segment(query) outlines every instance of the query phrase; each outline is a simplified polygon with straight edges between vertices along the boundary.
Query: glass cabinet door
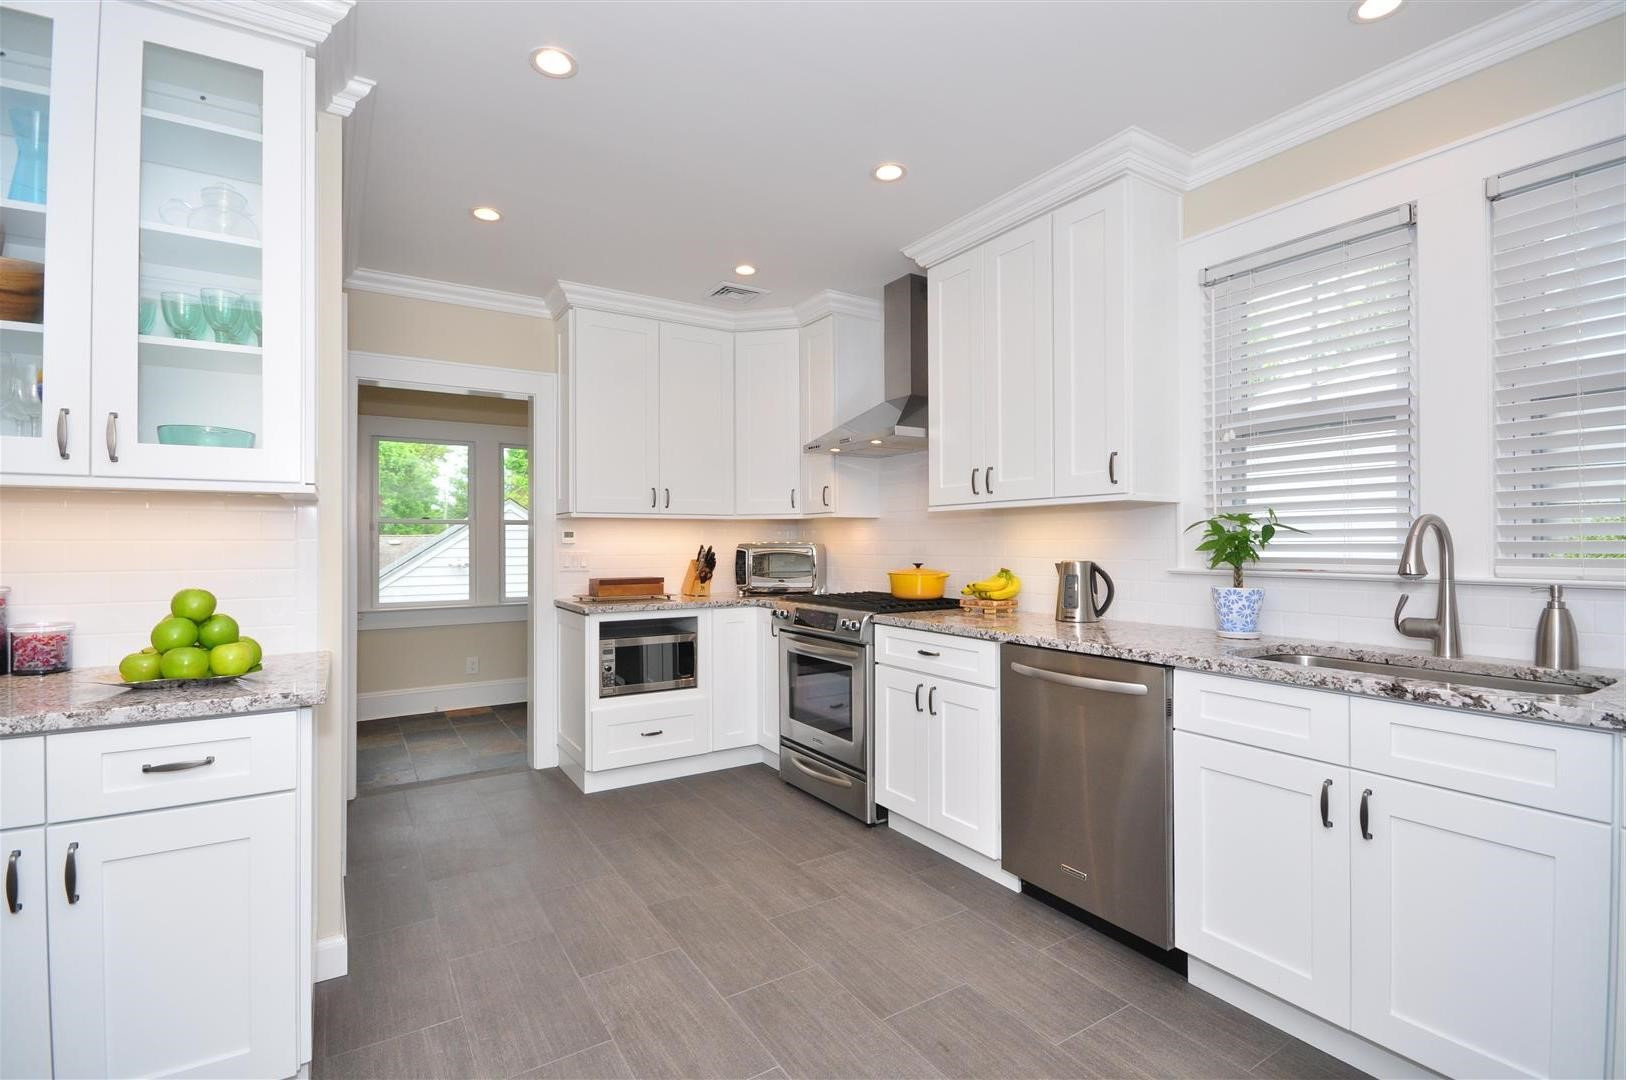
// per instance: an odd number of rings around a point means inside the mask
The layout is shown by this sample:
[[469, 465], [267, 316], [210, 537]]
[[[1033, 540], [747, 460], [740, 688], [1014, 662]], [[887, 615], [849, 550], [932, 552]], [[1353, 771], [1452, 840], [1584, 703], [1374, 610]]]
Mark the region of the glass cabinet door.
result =
[[301, 51], [131, 4], [102, 6], [97, 138], [95, 342], [93, 468], [100, 475], [288, 483], [300, 480], [304, 403], [305, 204], [307, 188], [305, 60]]
[[9, 474], [87, 474], [91, 466], [88, 431], [91, 297], [91, 233], [97, 5], [6, 0], [0, 4], [0, 471]]

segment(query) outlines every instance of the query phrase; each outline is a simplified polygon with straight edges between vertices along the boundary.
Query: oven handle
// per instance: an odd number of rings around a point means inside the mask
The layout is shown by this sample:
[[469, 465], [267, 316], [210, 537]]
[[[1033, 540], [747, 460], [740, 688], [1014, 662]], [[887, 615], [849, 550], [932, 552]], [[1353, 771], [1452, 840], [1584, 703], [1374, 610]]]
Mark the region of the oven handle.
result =
[[806, 775], [839, 787], [850, 788], [855, 785], [852, 779], [835, 772], [826, 772], [813, 768], [799, 755], [793, 752], [788, 752], [788, 756], [793, 766]]
[[844, 662], [856, 668], [860, 663], [863, 651], [861, 647], [833, 647], [817, 644], [801, 635], [785, 631], [780, 636], [786, 650], [792, 652], [799, 652], [821, 658]]

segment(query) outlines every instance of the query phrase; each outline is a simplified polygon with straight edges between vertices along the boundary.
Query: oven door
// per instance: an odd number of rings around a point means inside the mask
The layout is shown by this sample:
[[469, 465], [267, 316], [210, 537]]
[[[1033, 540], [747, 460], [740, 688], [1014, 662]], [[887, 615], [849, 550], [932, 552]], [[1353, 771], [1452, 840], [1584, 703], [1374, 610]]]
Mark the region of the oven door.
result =
[[781, 630], [778, 636], [780, 659], [780, 737], [848, 765], [863, 775], [866, 768], [867, 711], [864, 648], [860, 645], [822, 640]]

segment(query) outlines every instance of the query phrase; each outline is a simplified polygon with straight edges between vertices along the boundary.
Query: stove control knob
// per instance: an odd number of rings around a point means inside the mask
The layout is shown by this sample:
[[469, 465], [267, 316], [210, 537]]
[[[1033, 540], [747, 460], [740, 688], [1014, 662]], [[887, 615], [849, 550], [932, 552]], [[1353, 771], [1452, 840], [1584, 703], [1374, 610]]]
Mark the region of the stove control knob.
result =
[[791, 615], [790, 611], [786, 609], [774, 609], [772, 613], [773, 617], [777, 619], [784, 620], [790, 619]]
[[851, 631], [858, 631], [862, 625], [859, 620], [849, 618], [840, 620], [840, 629]]

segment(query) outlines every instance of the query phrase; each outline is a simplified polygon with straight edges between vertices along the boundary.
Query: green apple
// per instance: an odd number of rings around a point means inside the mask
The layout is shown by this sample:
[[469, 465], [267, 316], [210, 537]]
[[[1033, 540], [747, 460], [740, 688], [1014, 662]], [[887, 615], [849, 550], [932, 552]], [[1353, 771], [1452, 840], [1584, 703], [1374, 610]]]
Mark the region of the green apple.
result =
[[216, 597], [205, 589], [189, 588], [177, 592], [172, 598], [170, 609], [173, 616], [190, 619], [195, 622], [201, 622], [209, 618], [214, 612], [216, 605]]
[[236, 620], [230, 616], [222, 613], [212, 615], [198, 626], [198, 643], [202, 648], [211, 649], [217, 646], [239, 641], [239, 626]]
[[204, 650], [193, 646], [184, 646], [165, 651], [160, 662], [161, 676], [168, 679], [190, 679], [207, 677], [210, 673], [210, 654]]
[[251, 646], [253, 653], [253, 667], [259, 667], [263, 656], [261, 646], [256, 640], [251, 637], [245, 636], [240, 636], [237, 642]]
[[245, 674], [253, 665], [253, 649], [241, 642], [230, 642], [215, 646], [209, 652], [209, 669], [215, 676], [239, 676]]
[[152, 631], [150, 639], [153, 647], [160, 653], [165, 653], [178, 648], [194, 645], [198, 639], [198, 625], [190, 619], [185, 617], [172, 616], [159, 622]]
[[118, 669], [121, 676], [126, 682], [139, 682], [148, 681], [160, 677], [160, 657], [150, 650], [130, 654], [121, 660]]

